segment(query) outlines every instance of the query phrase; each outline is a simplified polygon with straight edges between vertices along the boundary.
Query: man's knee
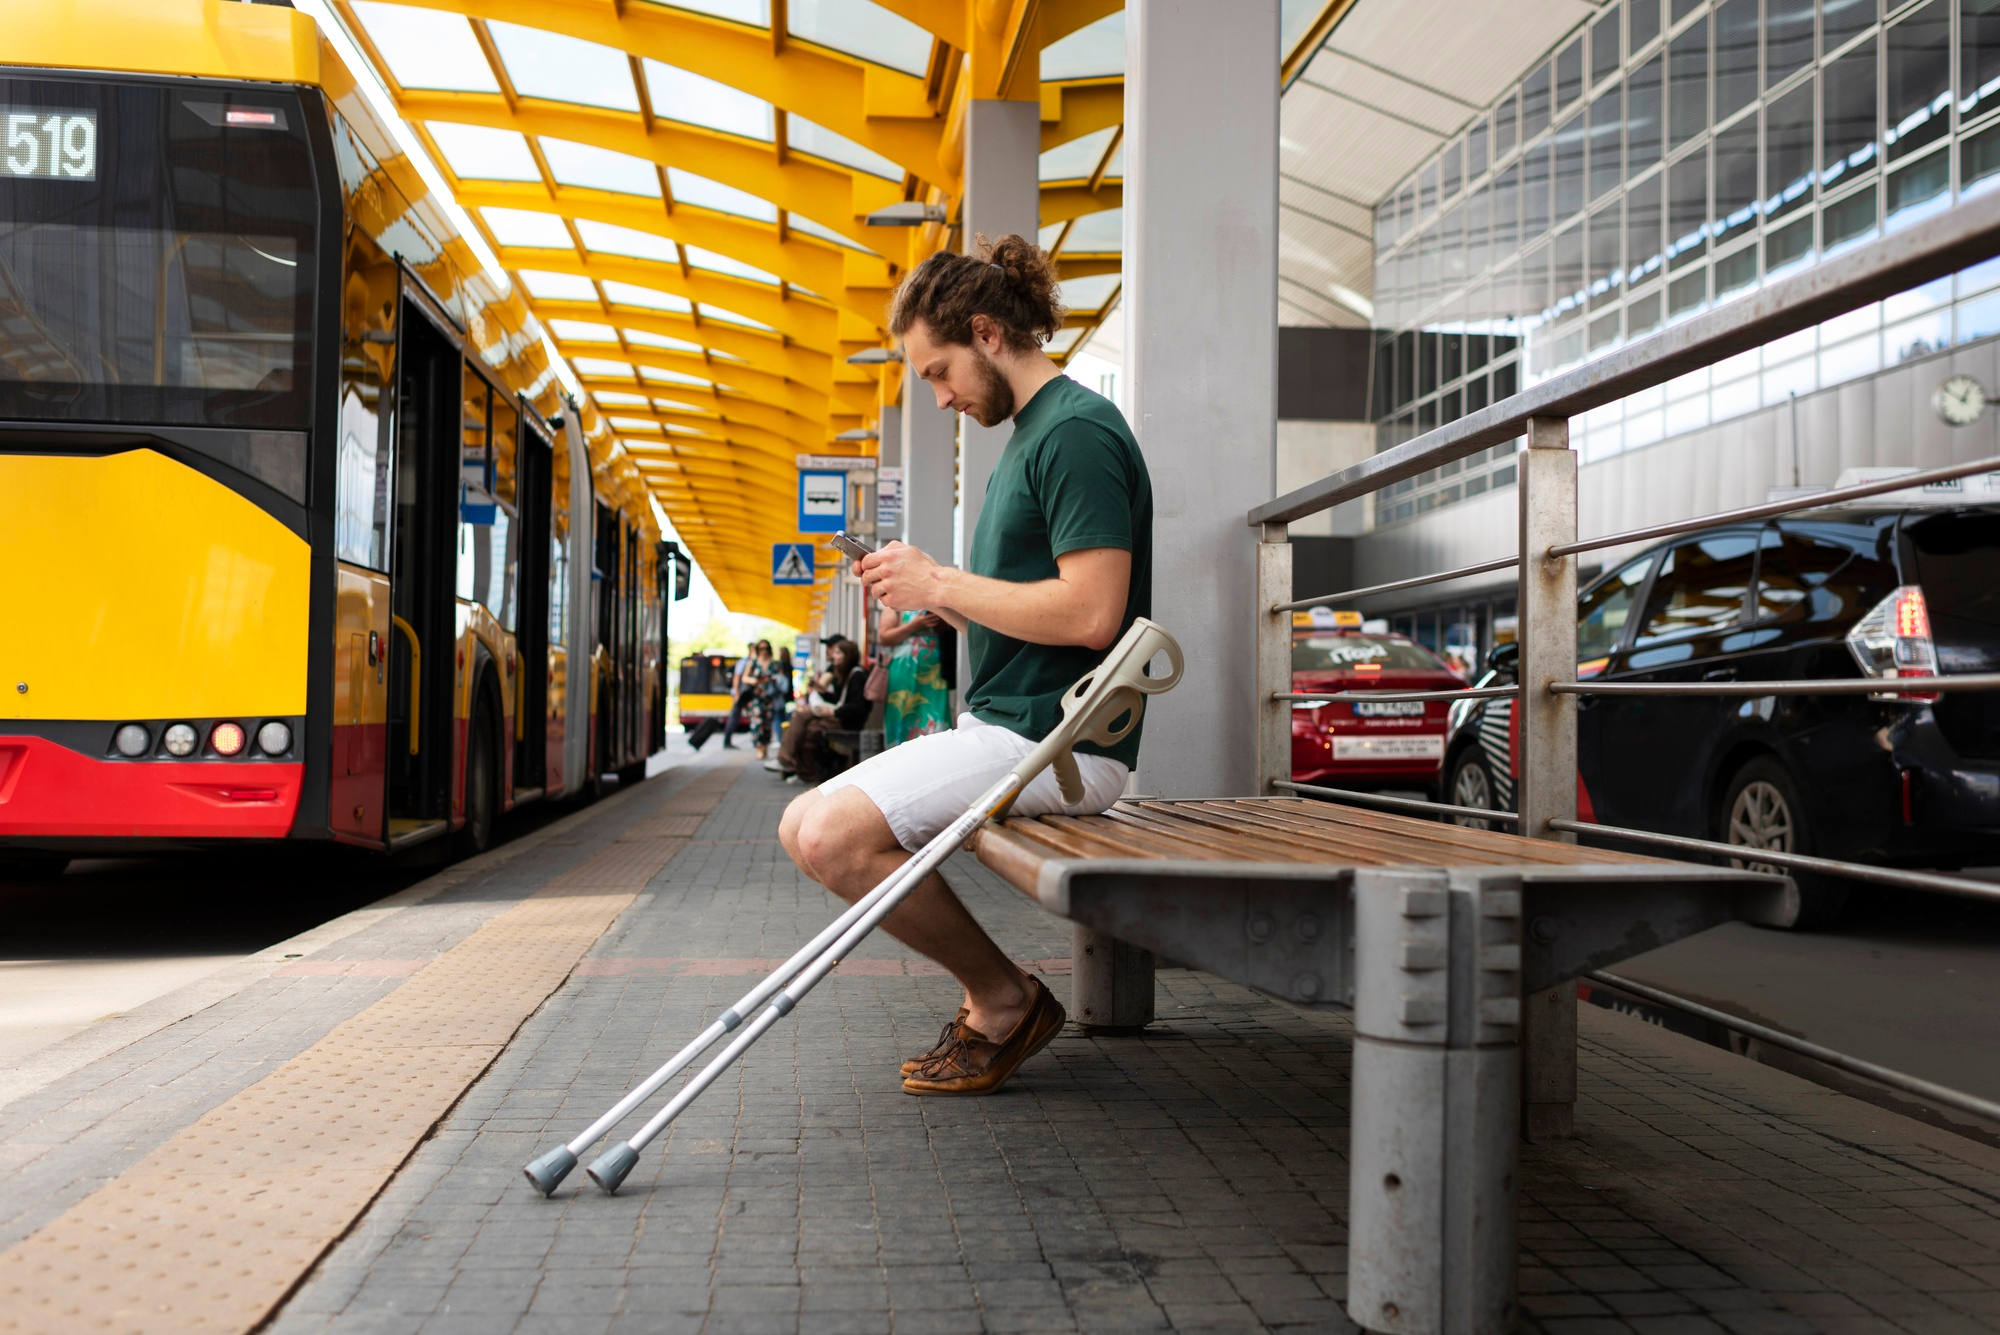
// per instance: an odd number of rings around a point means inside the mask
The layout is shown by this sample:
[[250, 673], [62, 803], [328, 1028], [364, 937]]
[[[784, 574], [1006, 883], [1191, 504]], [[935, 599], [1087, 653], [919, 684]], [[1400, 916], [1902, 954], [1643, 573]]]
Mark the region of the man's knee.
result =
[[800, 859], [814, 879], [843, 894], [855, 876], [866, 871], [873, 855], [896, 848], [895, 838], [869, 798], [854, 789], [845, 789], [800, 810], [794, 837]]
[[782, 815], [778, 832], [781, 845], [801, 870], [814, 879], [819, 879], [809, 860], [803, 853], [800, 832], [808, 813], [820, 801], [818, 792], [805, 792], [790, 801]]

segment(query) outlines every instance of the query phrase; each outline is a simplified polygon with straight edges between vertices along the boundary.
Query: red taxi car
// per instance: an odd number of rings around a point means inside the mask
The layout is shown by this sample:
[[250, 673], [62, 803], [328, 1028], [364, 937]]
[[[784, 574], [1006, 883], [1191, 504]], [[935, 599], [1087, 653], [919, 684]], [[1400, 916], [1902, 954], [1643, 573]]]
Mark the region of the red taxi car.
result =
[[[1337, 787], [1416, 787], [1437, 788], [1447, 729], [1448, 702], [1361, 701], [1317, 703], [1298, 701], [1292, 705], [1293, 781]], [[1339, 612], [1331, 619], [1321, 612], [1318, 626], [1296, 617], [1293, 645], [1293, 691], [1428, 691], [1461, 688], [1467, 683], [1447, 663], [1421, 644], [1401, 635], [1362, 630], [1359, 615]]]

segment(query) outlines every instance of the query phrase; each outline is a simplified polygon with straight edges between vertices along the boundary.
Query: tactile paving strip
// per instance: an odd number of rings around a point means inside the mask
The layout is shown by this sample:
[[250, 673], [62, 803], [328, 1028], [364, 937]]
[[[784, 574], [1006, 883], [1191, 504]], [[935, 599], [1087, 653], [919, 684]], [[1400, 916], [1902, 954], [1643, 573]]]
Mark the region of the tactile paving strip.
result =
[[[685, 840], [645, 837], [619, 840], [504, 912], [288, 1063], [216, 1108], [39, 1231], [0, 1255], [0, 1331], [55, 1335], [61, 1332], [247, 1332], [265, 1320], [327, 1248], [346, 1231], [423, 1138]], [[703, 775], [660, 806], [662, 811], [697, 819], [718, 804], [732, 775]]]

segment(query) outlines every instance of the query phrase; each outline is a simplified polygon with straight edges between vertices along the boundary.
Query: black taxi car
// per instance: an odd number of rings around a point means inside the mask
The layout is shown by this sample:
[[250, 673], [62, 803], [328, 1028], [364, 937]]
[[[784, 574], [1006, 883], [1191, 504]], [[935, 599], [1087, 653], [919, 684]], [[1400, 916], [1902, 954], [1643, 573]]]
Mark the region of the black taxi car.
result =
[[[1957, 867], [2000, 864], [2000, 695], [1962, 692], [1904, 696], [1578, 697], [1579, 820], [1887, 866]], [[1646, 682], [1744, 681], [1949, 675], [2000, 671], [2000, 506], [1864, 508], [1865, 504], [1686, 534], [1619, 564], [1586, 586], [1578, 606], [1578, 678]], [[1518, 746], [1511, 701], [1457, 703], [1444, 762], [1443, 801], [1463, 806], [1511, 808]], [[1800, 875], [1800, 926], [1823, 925], [1838, 914], [1849, 883]], [[1511, 679], [1514, 645], [1491, 655], [1484, 684]]]

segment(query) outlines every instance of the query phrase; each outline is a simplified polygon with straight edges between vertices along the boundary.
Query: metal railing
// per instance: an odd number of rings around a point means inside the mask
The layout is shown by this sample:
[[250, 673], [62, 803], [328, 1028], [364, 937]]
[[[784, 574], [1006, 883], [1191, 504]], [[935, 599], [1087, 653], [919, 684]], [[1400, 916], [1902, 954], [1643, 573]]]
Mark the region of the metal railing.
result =
[[[1664, 330], [1264, 504], [1246, 516], [1258, 535], [1258, 594], [1256, 767], [1261, 791], [1298, 793], [1405, 811], [1515, 825], [1530, 837], [1571, 841], [1582, 833], [1692, 854], [1986, 899], [2000, 899], [2000, 886], [1961, 877], [1910, 871], [1578, 821], [1576, 700], [1581, 696], [1763, 697], [1804, 695], [1933, 696], [1947, 692], [2000, 690], [2000, 674], [1779, 681], [1605, 682], [1576, 678], [1577, 557], [1580, 553], [1660, 539], [1724, 524], [1764, 519], [2000, 469], [1999, 456], [1583, 540], [1577, 532], [1577, 461], [1569, 440], [1570, 418], [2000, 254], [2000, 193], [1972, 201]], [[1516, 568], [1519, 657], [1516, 686], [1436, 691], [1295, 691], [1291, 679], [1291, 611], [1431, 585]], [[1525, 436], [1517, 482], [1520, 541], [1517, 555], [1301, 600], [1292, 595], [1289, 524], [1468, 455]], [[1295, 783], [1291, 771], [1291, 707], [1299, 702], [1480, 700], [1513, 697], [1519, 744], [1513, 813]]]

